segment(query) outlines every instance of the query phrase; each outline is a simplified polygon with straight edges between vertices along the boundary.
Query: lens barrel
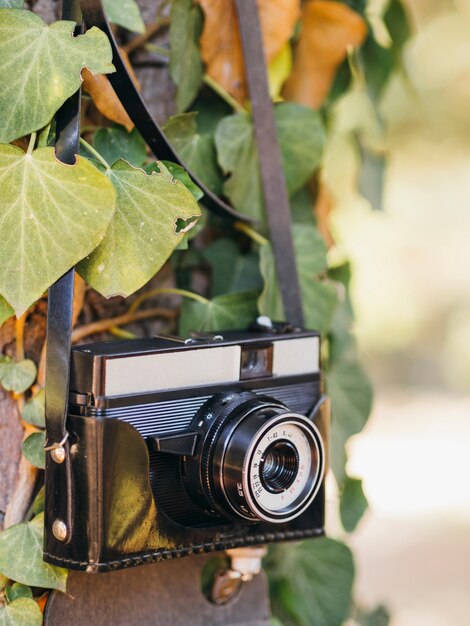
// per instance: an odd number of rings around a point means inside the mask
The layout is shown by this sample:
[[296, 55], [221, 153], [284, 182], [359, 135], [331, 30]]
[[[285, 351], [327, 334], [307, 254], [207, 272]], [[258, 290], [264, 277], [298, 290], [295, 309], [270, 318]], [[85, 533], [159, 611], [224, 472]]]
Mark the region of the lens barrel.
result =
[[260, 397], [250, 392], [216, 394], [201, 408], [191, 426], [199, 429], [200, 435], [195, 456], [184, 459], [183, 474], [187, 492], [197, 504], [206, 510], [223, 515], [232, 519], [278, 523], [289, 521], [297, 517], [309, 506], [319, 489], [324, 475], [325, 457], [321, 435], [311, 419], [292, 412], [280, 402], [268, 397]]

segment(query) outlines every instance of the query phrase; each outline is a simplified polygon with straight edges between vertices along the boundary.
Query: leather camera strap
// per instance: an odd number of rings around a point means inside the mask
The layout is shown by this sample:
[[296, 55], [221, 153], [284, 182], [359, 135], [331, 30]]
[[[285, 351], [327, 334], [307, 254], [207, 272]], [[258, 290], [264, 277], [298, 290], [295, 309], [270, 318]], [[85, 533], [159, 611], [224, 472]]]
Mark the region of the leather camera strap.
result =
[[303, 326], [304, 321], [301, 295], [292, 236], [290, 206], [277, 137], [273, 107], [269, 91], [267, 70], [263, 46], [257, 0], [236, 0], [236, 4], [242, 41], [245, 70], [247, 78], [256, 139], [258, 150], [261, 179], [268, 223], [274, 256], [279, 286], [281, 293], [285, 319], [294, 325]]
[[[71, 540], [73, 516], [73, 497], [71, 467], [66, 419], [68, 403], [74, 281], [74, 268], [72, 268], [49, 288], [46, 345], [46, 377], [45, 381], [46, 395], [45, 401], [46, 427], [46, 439], [45, 522], [46, 532], [53, 528], [54, 535], [63, 531], [63, 542]], [[56, 115], [56, 130], [55, 155], [63, 163], [73, 165], [79, 152], [80, 128], [80, 111], [81, 89], [65, 102]], [[63, 20], [74, 20], [77, 24], [74, 34], [77, 35], [83, 32], [82, 19], [76, 0], [64, 0], [62, 14]]]
[[[294, 325], [303, 326], [302, 304], [291, 231], [290, 209], [277, 138], [272, 104], [269, 92], [258, 10], [256, 0], [236, 0], [255, 130], [255, 138], [258, 146], [262, 186], [281, 295], [286, 319]], [[67, 541], [71, 535], [72, 513], [71, 471], [67, 440], [66, 421], [68, 398], [72, 319], [74, 271], [73, 268], [49, 288], [46, 367], [46, 423], [47, 437], [46, 448], [50, 453], [46, 461], [46, 480], [47, 516], [50, 522], [59, 519], [65, 522], [67, 529]], [[63, 19], [69, 19], [81, 24], [80, 8], [87, 27], [97, 26], [107, 34], [111, 43], [116, 73], [109, 75], [110, 81], [131, 119], [158, 159], [177, 162], [187, 170], [192, 179], [204, 192], [203, 204], [213, 212], [231, 219], [250, 221], [211, 192], [181, 161], [150, 114], [132, 79], [122, 58], [105, 14], [101, 0], [63, 0]], [[79, 150], [80, 122], [80, 91], [61, 107], [56, 117], [57, 124], [56, 153], [59, 160], [72, 165]], [[59, 447], [65, 450], [65, 460], [61, 463], [50, 460]], [[80, 25], [76, 32], [83, 32]]]

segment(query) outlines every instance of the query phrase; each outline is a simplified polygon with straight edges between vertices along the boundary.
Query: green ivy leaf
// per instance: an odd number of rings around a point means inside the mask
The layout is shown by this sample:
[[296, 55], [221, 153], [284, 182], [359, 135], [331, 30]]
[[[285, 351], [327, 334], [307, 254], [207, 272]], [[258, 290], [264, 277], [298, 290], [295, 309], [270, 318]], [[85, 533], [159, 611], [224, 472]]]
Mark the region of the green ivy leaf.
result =
[[[325, 242], [317, 229], [300, 224], [294, 224], [292, 230], [305, 319], [305, 323], [308, 328], [326, 332], [338, 303], [338, 296], [336, 287], [332, 282], [319, 277], [319, 273], [324, 273], [327, 266]], [[276, 275], [274, 257], [270, 243], [260, 247], [260, 268], [264, 281], [264, 287], [259, 299], [259, 312], [277, 320], [285, 319], [281, 296]]]
[[283, 169], [285, 174], [289, 195], [293, 195], [303, 187], [320, 164], [325, 140], [325, 130], [320, 113], [308, 107], [289, 102], [285, 102], [275, 106], [275, 119], [281, 153]]
[[41, 428], [45, 428], [45, 392], [42, 388], [38, 393], [27, 401], [24, 405], [22, 411], [22, 419], [33, 425]]
[[42, 512], [31, 521], [13, 526], [4, 531], [0, 535], [0, 572], [11, 579], [32, 586], [56, 589], [65, 592], [68, 572], [64, 569], [43, 562], [43, 537], [44, 517]]
[[366, 613], [361, 611], [356, 619], [360, 626], [389, 626], [390, 620], [390, 615], [387, 609], [382, 606], [380, 606], [371, 612]]
[[136, 167], [141, 167], [147, 159], [146, 146], [145, 142], [136, 128], [129, 133], [125, 128], [116, 126], [112, 128], [101, 128], [94, 133], [93, 140], [93, 145], [105, 160], [111, 165], [121, 158]]
[[22, 393], [28, 389], [33, 383], [37, 374], [36, 366], [33, 361], [26, 359], [16, 362], [11, 358], [7, 356], [0, 356], [0, 384], [6, 391], [13, 391], [17, 393]]
[[357, 350], [355, 338], [351, 331], [354, 318], [349, 298], [345, 298], [337, 308], [333, 317], [328, 334], [328, 358], [330, 366], [333, 366], [336, 361], [356, 360]]
[[[181, 166], [175, 163], [168, 161], [162, 161], [160, 162], [155, 162], [144, 165], [143, 169], [148, 174], [155, 172], [159, 173], [160, 169], [158, 163], [162, 163], [175, 179], [179, 180], [191, 193], [196, 201], [198, 201], [202, 198], [204, 194], [200, 188], [194, 183], [185, 169]], [[202, 220], [202, 215], [197, 224], [196, 228], [200, 227]], [[192, 230], [192, 232], [197, 229]]]
[[33, 599], [23, 597], [15, 600], [3, 608], [0, 608], [0, 626], [41, 626], [43, 622], [43, 617], [38, 605]]
[[180, 335], [184, 337], [189, 335], [190, 331], [211, 331], [237, 329], [244, 328], [254, 321], [257, 315], [257, 301], [258, 292], [238, 292], [218, 296], [213, 299], [202, 302], [191, 300], [186, 300], [181, 309], [179, 328]]
[[[178, 179], [191, 193], [197, 202], [201, 199], [204, 195], [202, 191], [192, 180], [185, 169], [181, 166], [175, 163], [168, 161], [161, 161], [174, 178]], [[148, 174], [151, 171], [155, 171], [155, 169], [151, 170], [144, 167]], [[154, 168], [158, 165], [154, 163], [150, 166]], [[198, 225], [201, 221], [200, 219]]]
[[106, 172], [115, 187], [117, 194], [116, 211], [103, 241], [91, 254], [78, 265], [79, 274], [95, 289], [107, 297], [115, 295], [129, 296], [147, 282], [162, 266], [183, 237], [183, 232], [177, 230], [177, 220], [186, 220], [194, 223], [200, 214], [200, 209], [190, 192], [161, 165], [159, 173], [146, 174], [142, 169], [135, 168], [120, 159]]
[[332, 423], [330, 445], [330, 459], [332, 468], [339, 484], [345, 480], [345, 465], [346, 461], [345, 444], [349, 437], [361, 431], [365, 424], [371, 411], [373, 394], [371, 384], [361, 365], [355, 359], [334, 362], [325, 375], [327, 393], [331, 399]]
[[170, 70], [172, 78], [178, 87], [176, 97], [176, 107], [178, 112], [184, 111], [194, 100], [201, 86], [203, 74], [203, 66], [199, 51], [198, 41], [202, 31], [203, 19], [201, 8], [192, 0], [173, 0], [171, 4], [170, 21]]
[[33, 599], [33, 595], [30, 587], [22, 584], [14, 582], [10, 587], [5, 587], [5, 594], [7, 598], [10, 603], [20, 598], [28, 598]]
[[112, 183], [85, 159], [78, 157], [75, 166], [62, 164], [56, 159], [52, 148], [41, 148], [29, 155], [17, 147], [4, 145], [0, 149], [0, 215], [2, 242], [0, 249], [0, 290], [19, 316], [44, 293], [49, 286], [96, 247], [102, 239], [113, 214], [115, 205], [115, 193]]
[[44, 485], [43, 485], [37, 494], [34, 500], [32, 510], [33, 510], [33, 514], [37, 516], [40, 513], [44, 511], [44, 506], [45, 490]]
[[243, 291], [260, 291], [263, 286], [262, 277], [259, 270], [259, 257], [255, 252], [242, 253], [234, 240], [222, 237], [214, 242], [202, 251], [204, 259], [210, 264], [211, 272], [211, 293], [213, 298], [222, 294]]
[[0, 297], [0, 326], [8, 319], [14, 315], [14, 311], [12, 308], [5, 299], [1, 296]]
[[222, 175], [218, 166], [213, 137], [209, 134], [199, 134], [196, 122], [196, 112], [177, 115], [169, 118], [163, 128], [168, 139], [180, 157], [211, 191], [220, 196], [222, 189]]
[[142, 19], [138, 4], [133, 0], [104, 0], [103, 2], [107, 16], [110, 22], [123, 27], [132, 32], [141, 33], [145, 33], [145, 25]]
[[373, 101], [378, 101], [383, 93], [386, 85], [394, 69], [399, 65], [403, 47], [410, 35], [410, 25], [404, 4], [399, 0], [392, 0], [384, 5], [385, 11], [383, 18], [375, 15], [372, 24], [379, 25], [379, 30], [387, 32], [391, 40], [390, 44], [387, 48], [379, 44], [374, 35], [374, 28], [370, 28], [368, 37], [359, 51], [359, 57], [363, 65], [367, 90]]
[[45, 439], [45, 434], [44, 430], [39, 432], [33, 433], [26, 438], [23, 443], [23, 452], [28, 461], [37, 468], [41, 469], [45, 469], [45, 453], [44, 449]]
[[98, 29], [93, 27], [83, 35], [73, 37], [74, 22], [66, 21], [55, 22], [50, 27], [37, 15], [29, 11], [19, 11], [15, 9], [0, 9], [0, 83], [3, 87], [0, 91], [0, 142], [6, 143], [46, 126], [63, 103], [80, 88], [81, 80], [80, 72], [85, 66], [95, 74], [114, 72], [111, 49], [107, 37]]
[[289, 623], [301, 626], [341, 626], [349, 614], [354, 573], [354, 564], [350, 549], [344, 544], [332, 539], [320, 538], [298, 544], [294, 547], [286, 546], [277, 547], [274, 551], [274, 562], [268, 571], [271, 575], [273, 610], [282, 620], [286, 616]]
[[340, 515], [343, 526], [347, 532], [353, 532], [366, 511], [368, 507], [368, 502], [363, 490], [362, 480], [349, 477], [347, 477], [343, 483], [340, 501]]
[[291, 212], [292, 222], [303, 224], [310, 226], [315, 226], [316, 222], [314, 214], [314, 200], [308, 186], [305, 186], [294, 194], [290, 199]]
[[[217, 127], [215, 137], [218, 159], [223, 171], [230, 176], [224, 185], [224, 192], [237, 209], [260, 221], [264, 220], [264, 210], [259, 169], [258, 155], [251, 116], [243, 113], [225, 117]], [[324, 129], [320, 114], [308, 107], [288, 102], [276, 105], [274, 112], [282, 163], [289, 195], [293, 195], [302, 188], [320, 163], [325, 137]]]

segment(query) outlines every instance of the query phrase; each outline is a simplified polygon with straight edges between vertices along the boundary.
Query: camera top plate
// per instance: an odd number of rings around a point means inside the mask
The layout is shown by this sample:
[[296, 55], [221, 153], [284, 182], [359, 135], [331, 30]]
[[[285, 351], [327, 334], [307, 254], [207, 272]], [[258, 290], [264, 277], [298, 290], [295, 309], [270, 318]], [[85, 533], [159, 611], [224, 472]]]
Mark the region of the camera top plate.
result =
[[[100, 342], [76, 345], [72, 349], [72, 353], [83, 353], [94, 357], [98, 356], [105, 357], [117, 357], [137, 353], [145, 354], [159, 352], [169, 352], [201, 348], [226, 346], [240, 344], [263, 343], [273, 341], [279, 341], [297, 338], [320, 337], [318, 331], [298, 330], [283, 333], [247, 329], [249, 330], [232, 330], [215, 333], [208, 333], [204, 336], [206, 340], [198, 334], [196, 342], [185, 343], [183, 338], [161, 336], [138, 339], [129, 339], [116, 341]], [[222, 340], [214, 341], [214, 337], [222, 337]]]
[[258, 330], [252, 331], [228, 331], [216, 336], [200, 336], [188, 343], [178, 338], [156, 337], [152, 338], [90, 344], [73, 347], [70, 390], [78, 394], [86, 394], [94, 398], [133, 396], [152, 393], [211, 387], [267, 378], [279, 379], [320, 373], [320, 342], [319, 333], [301, 330], [290, 332], [267, 332]]

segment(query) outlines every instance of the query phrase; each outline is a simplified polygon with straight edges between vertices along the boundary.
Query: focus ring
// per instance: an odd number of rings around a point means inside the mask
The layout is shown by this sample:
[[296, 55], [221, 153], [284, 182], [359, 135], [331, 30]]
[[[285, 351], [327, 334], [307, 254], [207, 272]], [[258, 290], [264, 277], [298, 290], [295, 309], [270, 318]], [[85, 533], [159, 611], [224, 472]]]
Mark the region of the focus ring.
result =
[[210, 473], [210, 465], [214, 450], [214, 445], [220, 432], [224, 426], [227, 420], [236, 409], [248, 402], [256, 398], [255, 394], [249, 392], [245, 392], [241, 394], [236, 394], [232, 393], [215, 396], [204, 405], [196, 417], [199, 423], [203, 417], [200, 413], [206, 415], [212, 412], [218, 415], [210, 425], [203, 442], [200, 460], [200, 473], [202, 486], [205, 494], [214, 508], [220, 509], [213, 495], [211, 486]]

